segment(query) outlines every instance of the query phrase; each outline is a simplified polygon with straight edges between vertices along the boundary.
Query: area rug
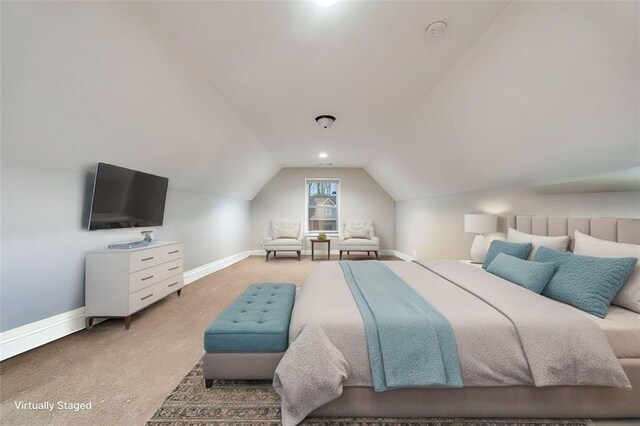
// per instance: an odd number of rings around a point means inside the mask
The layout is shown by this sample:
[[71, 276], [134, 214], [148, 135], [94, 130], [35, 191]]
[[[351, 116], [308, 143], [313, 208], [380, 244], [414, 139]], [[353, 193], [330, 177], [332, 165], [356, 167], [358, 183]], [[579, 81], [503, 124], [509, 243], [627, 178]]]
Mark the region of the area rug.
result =
[[[205, 388], [202, 367], [202, 363], [198, 363], [171, 393], [148, 422], [146, 426], [187, 426], [228, 425], [241, 426], [245, 425], [268, 426], [280, 424], [280, 400], [278, 395], [273, 389], [270, 381], [216, 380], [211, 388]], [[375, 425], [466, 426], [524, 426], [557, 425], [561, 426], [592, 425], [591, 420], [573, 419], [459, 419], [439, 418], [419, 419], [397, 418], [325, 418], [307, 418], [302, 424], [314, 426], [327, 425], [371, 426]]]

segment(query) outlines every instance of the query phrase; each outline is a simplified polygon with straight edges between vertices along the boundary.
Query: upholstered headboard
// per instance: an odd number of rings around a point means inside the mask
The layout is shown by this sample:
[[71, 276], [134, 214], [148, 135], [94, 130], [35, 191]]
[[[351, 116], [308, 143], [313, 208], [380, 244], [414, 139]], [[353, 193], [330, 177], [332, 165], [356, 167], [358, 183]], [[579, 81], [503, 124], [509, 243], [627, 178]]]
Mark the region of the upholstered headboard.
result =
[[561, 236], [568, 235], [573, 238], [575, 229], [585, 234], [601, 239], [625, 243], [640, 244], [640, 219], [602, 218], [577, 218], [561, 216], [538, 216], [516, 215], [507, 215], [507, 226], [531, 234], [549, 236]]

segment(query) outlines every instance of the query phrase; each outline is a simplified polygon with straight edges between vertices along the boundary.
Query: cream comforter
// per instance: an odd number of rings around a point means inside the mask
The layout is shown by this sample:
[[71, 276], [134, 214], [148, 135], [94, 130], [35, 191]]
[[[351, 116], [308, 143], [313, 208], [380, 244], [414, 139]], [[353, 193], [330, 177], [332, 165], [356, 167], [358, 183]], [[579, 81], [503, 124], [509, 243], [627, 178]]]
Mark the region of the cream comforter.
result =
[[[477, 268], [457, 261], [433, 260], [419, 263], [403, 262], [386, 262], [390, 268], [447, 317], [454, 331], [464, 386], [497, 386], [520, 385], [544, 386], [565, 385], [594, 385], [630, 388], [630, 383], [601, 331], [594, 322], [571, 307], [536, 294]], [[304, 284], [297, 297], [290, 325], [290, 345], [275, 373], [273, 386], [282, 398], [282, 419], [285, 426], [298, 424], [313, 410], [341, 395], [343, 386], [372, 386], [363, 320], [337, 261], [321, 264]]]

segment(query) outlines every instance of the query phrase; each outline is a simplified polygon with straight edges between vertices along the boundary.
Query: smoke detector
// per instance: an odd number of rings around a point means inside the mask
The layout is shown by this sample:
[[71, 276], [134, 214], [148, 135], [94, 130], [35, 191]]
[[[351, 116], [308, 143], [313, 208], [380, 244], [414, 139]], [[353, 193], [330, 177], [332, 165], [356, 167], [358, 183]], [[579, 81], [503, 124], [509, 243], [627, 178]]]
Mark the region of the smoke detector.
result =
[[443, 21], [437, 21], [432, 23], [427, 27], [425, 32], [434, 39], [438, 39], [444, 36], [447, 30], [447, 24]]
[[325, 129], [329, 127], [334, 123], [336, 119], [334, 116], [330, 115], [320, 115], [315, 118], [315, 120], [321, 127], [325, 128]]

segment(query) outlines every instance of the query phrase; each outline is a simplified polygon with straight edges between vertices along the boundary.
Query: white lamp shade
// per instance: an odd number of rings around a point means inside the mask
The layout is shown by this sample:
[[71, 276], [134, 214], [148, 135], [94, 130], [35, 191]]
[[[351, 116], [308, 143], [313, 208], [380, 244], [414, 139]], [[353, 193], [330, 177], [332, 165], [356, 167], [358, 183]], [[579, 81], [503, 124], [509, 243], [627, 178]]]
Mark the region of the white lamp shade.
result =
[[491, 233], [497, 231], [497, 216], [489, 214], [465, 214], [465, 221], [464, 228], [466, 233], [483, 234]]

